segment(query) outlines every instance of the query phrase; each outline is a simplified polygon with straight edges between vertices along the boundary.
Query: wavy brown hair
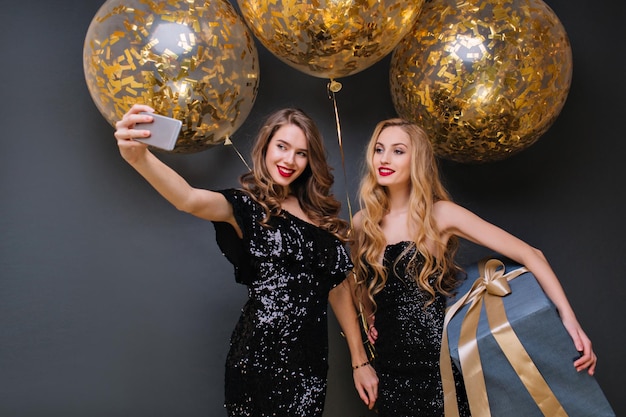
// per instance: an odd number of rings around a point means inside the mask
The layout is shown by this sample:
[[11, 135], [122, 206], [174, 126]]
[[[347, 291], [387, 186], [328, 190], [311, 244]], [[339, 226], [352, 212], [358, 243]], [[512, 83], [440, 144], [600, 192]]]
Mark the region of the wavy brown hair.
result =
[[[445, 242], [433, 216], [434, 204], [438, 201], [449, 201], [450, 197], [440, 180], [437, 163], [432, 146], [425, 131], [417, 125], [402, 119], [388, 119], [377, 124], [367, 147], [365, 173], [361, 182], [359, 196], [361, 208], [361, 226], [352, 243], [353, 260], [355, 268], [358, 295], [366, 295], [375, 308], [374, 296], [382, 290], [387, 281], [388, 272], [381, 262], [387, 244], [381, 225], [383, 218], [389, 209], [389, 197], [387, 188], [378, 184], [373, 158], [378, 138], [384, 129], [395, 126], [401, 128], [410, 138], [411, 165], [410, 172], [409, 223], [414, 226], [409, 230], [415, 233], [412, 239], [417, 251], [409, 263], [409, 271], [419, 271], [413, 276], [418, 285], [432, 297], [427, 304], [434, 302], [436, 291], [449, 296], [454, 287], [455, 277], [458, 268], [454, 262], [454, 258], [458, 245], [458, 239], [453, 235]], [[436, 254], [430, 253], [426, 242], [435, 242]], [[419, 254], [424, 257], [424, 264], [420, 272], [417, 263]]]
[[271, 215], [279, 215], [281, 210], [281, 203], [287, 196], [284, 188], [273, 181], [266, 165], [265, 159], [269, 143], [277, 130], [286, 125], [294, 125], [301, 129], [306, 137], [308, 161], [307, 166], [300, 176], [290, 186], [290, 192], [296, 196], [302, 209], [311, 220], [320, 227], [345, 241], [348, 227], [347, 222], [339, 218], [341, 203], [330, 193], [334, 180], [332, 170], [327, 161], [327, 156], [322, 137], [314, 121], [300, 109], [287, 108], [278, 111], [270, 115], [258, 133], [252, 152], [253, 167], [251, 171], [241, 176], [240, 181], [244, 190], [248, 192], [259, 202], [266, 212], [265, 225], [269, 220]]

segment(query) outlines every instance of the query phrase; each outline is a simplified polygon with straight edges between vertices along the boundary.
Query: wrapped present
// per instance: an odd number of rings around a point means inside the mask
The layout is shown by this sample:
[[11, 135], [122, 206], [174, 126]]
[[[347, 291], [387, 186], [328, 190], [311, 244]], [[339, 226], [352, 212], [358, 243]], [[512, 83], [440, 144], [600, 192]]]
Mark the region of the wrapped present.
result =
[[544, 293], [533, 275], [524, 268], [507, 260], [489, 259], [467, 268], [467, 278], [457, 291], [457, 296], [449, 300], [442, 343], [441, 367], [445, 401], [446, 417], [458, 416], [458, 412], [451, 368], [452, 360], [462, 374], [472, 415], [480, 417], [545, 416], [595, 417], [616, 416], [594, 377], [583, 371], [578, 373], [572, 363], [579, 355], [554, 306]]

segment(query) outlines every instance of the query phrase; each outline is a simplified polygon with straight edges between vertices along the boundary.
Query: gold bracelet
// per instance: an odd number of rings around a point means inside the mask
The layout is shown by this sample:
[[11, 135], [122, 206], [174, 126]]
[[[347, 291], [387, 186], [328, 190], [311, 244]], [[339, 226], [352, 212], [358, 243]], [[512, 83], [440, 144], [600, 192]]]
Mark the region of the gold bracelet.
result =
[[370, 364], [370, 361], [369, 360], [359, 365], [354, 365], [353, 364], [352, 369], [355, 370], [359, 368], [363, 367]]

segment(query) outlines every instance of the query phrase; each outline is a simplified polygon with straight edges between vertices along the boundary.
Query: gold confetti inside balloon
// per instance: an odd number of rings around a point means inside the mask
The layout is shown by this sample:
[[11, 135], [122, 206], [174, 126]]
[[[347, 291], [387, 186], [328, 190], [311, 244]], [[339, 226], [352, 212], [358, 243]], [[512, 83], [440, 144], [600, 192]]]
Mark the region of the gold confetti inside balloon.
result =
[[399, 43], [392, 55], [390, 73], [391, 96], [397, 113], [402, 117], [421, 124], [429, 134], [438, 156], [459, 162], [486, 162], [504, 159], [532, 145], [552, 124], [558, 116], [566, 100], [572, 78], [572, 59], [570, 43], [562, 25], [552, 10], [540, 0], [435, 0], [426, 4], [412, 32]]
[[160, 114], [181, 120], [183, 125], [173, 153], [188, 153], [201, 151], [225, 141], [246, 119], [256, 98], [259, 79], [258, 57], [254, 40], [246, 25], [227, 0], [196, 1], [192, 0], [108, 0], [99, 10], [90, 24], [85, 40], [83, 54], [84, 71], [89, 91], [97, 107], [106, 119], [113, 125], [135, 103], [149, 104]]
[[238, 0], [243, 17], [262, 44], [274, 55], [289, 65], [309, 75], [323, 78], [334, 79], [348, 76], [367, 68], [389, 54], [402, 38], [409, 31], [421, 11], [424, 0], [315, 0]]

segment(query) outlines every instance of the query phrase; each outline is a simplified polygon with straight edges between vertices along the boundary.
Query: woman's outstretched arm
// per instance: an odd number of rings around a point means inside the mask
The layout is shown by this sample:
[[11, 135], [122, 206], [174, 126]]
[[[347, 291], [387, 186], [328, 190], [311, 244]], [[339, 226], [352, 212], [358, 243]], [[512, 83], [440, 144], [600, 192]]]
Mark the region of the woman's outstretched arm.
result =
[[524, 266], [532, 272], [546, 294], [556, 306], [563, 324], [572, 338], [576, 348], [583, 355], [573, 363], [579, 372], [587, 368], [589, 374], [594, 374], [597, 358], [592, 348], [592, 343], [581, 327], [568, 300], [559, 280], [541, 251], [533, 247], [502, 229], [484, 220], [470, 211], [454, 203], [447, 201], [441, 201], [435, 204], [435, 218], [442, 233], [453, 234], [488, 248], [509, 258]]
[[121, 156], [158, 191], [161, 195], [178, 209], [204, 219], [212, 221], [223, 221], [232, 224], [239, 233], [239, 229], [234, 220], [231, 206], [222, 194], [208, 190], [192, 187], [186, 180], [151, 153], [146, 144], [133, 140], [133, 138], [145, 138], [150, 136], [150, 130], [135, 129], [135, 124], [152, 122], [153, 117], [139, 112], [155, 112], [152, 108], [146, 105], [135, 104], [116, 125], [115, 135]]

